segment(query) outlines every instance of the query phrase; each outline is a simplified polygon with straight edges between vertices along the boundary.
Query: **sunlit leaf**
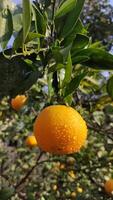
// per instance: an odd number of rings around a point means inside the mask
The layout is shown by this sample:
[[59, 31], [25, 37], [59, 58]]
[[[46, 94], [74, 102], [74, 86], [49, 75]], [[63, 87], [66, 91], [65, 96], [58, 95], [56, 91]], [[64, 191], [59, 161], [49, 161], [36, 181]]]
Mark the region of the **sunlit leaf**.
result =
[[2, 48], [5, 49], [8, 43], [8, 42], [10, 39], [12, 35], [13, 31], [13, 24], [12, 15], [9, 9], [7, 9], [3, 10], [0, 14], [0, 43]]
[[61, 37], [63, 38], [69, 35], [73, 30], [76, 25], [78, 19], [82, 10], [85, 0], [80, 0], [82, 1], [77, 0], [76, 4], [72, 11], [69, 13], [68, 14], [66, 18], [65, 17], [65, 22], [63, 28], [62, 26]]
[[46, 36], [43, 35], [38, 33], [30, 32], [29, 32], [25, 41], [25, 43], [27, 43], [33, 40], [38, 38], [42, 38]]
[[63, 87], [68, 83], [69, 83], [71, 79], [72, 69], [72, 63], [70, 51], [69, 53], [66, 66], [65, 71], [65, 76], [62, 84], [63, 86]]
[[22, 1], [23, 3], [23, 42], [25, 42], [27, 36], [30, 30], [31, 22], [31, 9], [30, 0], [24, 0]]
[[66, 0], [65, 2], [64, 0], [64, 4], [63, 2], [60, 7], [57, 9], [55, 17], [58, 18], [63, 16], [69, 12], [69, 11], [73, 9], [76, 3], [76, 0]]
[[88, 37], [85, 35], [81, 34], [77, 34], [73, 42], [72, 49], [72, 51], [76, 51], [76, 49], [82, 49], [88, 45], [89, 41], [89, 37]]

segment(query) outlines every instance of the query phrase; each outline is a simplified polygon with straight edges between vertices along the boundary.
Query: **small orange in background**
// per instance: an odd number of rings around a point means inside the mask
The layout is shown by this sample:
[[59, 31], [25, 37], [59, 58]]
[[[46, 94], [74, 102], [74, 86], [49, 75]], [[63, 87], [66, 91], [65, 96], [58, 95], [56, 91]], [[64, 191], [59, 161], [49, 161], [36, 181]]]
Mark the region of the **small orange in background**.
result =
[[31, 135], [27, 137], [25, 143], [27, 146], [32, 147], [38, 146], [36, 139], [34, 135]]
[[18, 95], [14, 98], [12, 98], [11, 103], [12, 108], [17, 111], [21, 109], [25, 104], [27, 100], [27, 96], [23, 95]]
[[78, 195], [77, 194], [76, 192], [72, 192], [71, 195], [72, 198], [74, 198]]
[[34, 125], [34, 134], [38, 142], [38, 145], [42, 150], [50, 153], [62, 155], [63, 154], [70, 154], [76, 152], [78, 152], [85, 142], [87, 137], [87, 128], [86, 123], [82, 117], [76, 110], [71, 107], [63, 105], [52, 105], [54, 106], [49, 106], [42, 110], [38, 117], [36, 119]]
[[84, 190], [80, 187], [77, 187], [77, 191], [78, 193], [82, 193], [83, 191]]
[[111, 194], [113, 194], [113, 179], [110, 179], [105, 182], [104, 186], [106, 193]]

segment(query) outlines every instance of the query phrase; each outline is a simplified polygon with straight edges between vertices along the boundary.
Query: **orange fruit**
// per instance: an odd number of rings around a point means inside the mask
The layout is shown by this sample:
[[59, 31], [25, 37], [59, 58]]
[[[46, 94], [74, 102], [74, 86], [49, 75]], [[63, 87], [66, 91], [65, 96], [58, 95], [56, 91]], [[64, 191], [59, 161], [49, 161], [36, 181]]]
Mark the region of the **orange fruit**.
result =
[[27, 146], [32, 147], [34, 147], [38, 145], [37, 142], [37, 141], [34, 135], [31, 135], [27, 137], [25, 142]]
[[72, 199], [73, 198], [77, 196], [76, 192], [72, 192], [71, 195]]
[[27, 100], [27, 97], [24, 95], [18, 95], [14, 98], [12, 98], [11, 103], [12, 108], [17, 111], [21, 109], [25, 104]]
[[78, 193], [82, 193], [83, 191], [84, 190], [80, 187], [77, 187], [77, 191]]
[[108, 194], [111, 194], [113, 191], [113, 179], [109, 179], [109, 180], [105, 182], [104, 186], [105, 190]]
[[39, 115], [36, 119], [34, 125], [34, 134], [38, 142], [38, 146], [43, 150], [54, 154], [69, 154], [74, 152], [78, 152], [82, 146], [85, 142], [87, 135], [87, 127], [85, 122], [79, 113], [74, 109], [68, 106], [62, 105], [52, 105], [54, 106], [49, 106], [44, 109]]

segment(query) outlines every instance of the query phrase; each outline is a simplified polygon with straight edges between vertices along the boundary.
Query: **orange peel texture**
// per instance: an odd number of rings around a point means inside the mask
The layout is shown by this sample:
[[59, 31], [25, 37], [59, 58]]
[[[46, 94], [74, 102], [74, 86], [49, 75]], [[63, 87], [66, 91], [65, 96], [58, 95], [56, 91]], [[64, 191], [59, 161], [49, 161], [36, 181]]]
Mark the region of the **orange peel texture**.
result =
[[50, 153], [62, 155], [63, 154], [68, 154], [76, 152], [78, 152], [80, 149], [84, 144], [87, 137], [87, 127], [85, 121], [77, 111], [71, 107], [63, 105], [52, 105], [54, 106], [49, 106], [42, 110], [38, 117], [36, 119], [34, 125], [34, 134], [38, 142], [38, 145], [42, 150]]

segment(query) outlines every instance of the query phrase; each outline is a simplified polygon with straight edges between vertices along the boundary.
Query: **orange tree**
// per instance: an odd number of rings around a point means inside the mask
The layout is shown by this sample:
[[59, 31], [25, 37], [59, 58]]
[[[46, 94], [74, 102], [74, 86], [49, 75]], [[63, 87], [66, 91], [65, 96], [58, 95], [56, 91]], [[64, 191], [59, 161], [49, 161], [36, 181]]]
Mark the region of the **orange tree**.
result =
[[[3, 139], [1, 145], [4, 151], [1, 153], [3, 160], [1, 163], [1, 173], [2, 181], [0, 194], [2, 199], [80, 199], [111, 199], [112, 197], [104, 193], [104, 184], [106, 178], [112, 178], [113, 173], [112, 164], [112, 131], [113, 127], [112, 123], [113, 109], [112, 103], [113, 93], [113, 79], [111, 71], [113, 68], [113, 55], [105, 51], [103, 47], [98, 43], [92, 43], [90, 37], [88, 37], [88, 30], [84, 27], [80, 17], [85, 0], [75, 0], [57, 1], [53, 0], [39, 1], [35, 1], [31, 4], [29, 0], [22, 0], [22, 13], [18, 16], [16, 11], [10, 11], [10, 4], [4, 8], [4, 4], [0, 9], [1, 28], [0, 39], [2, 51], [0, 55], [0, 86], [1, 112], [2, 126], [1, 131], [6, 133], [0, 137]], [[28, 135], [27, 131], [32, 131], [34, 118], [40, 110], [47, 106], [54, 104], [64, 104], [69, 105], [77, 109], [85, 119], [90, 132], [87, 143], [84, 150], [77, 154], [75, 154], [70, 157], [66, 156], [61, 156], [43, 155], [43, 152], [38, 150], [31, 150], [23, 148], [21, 139]], [[9, 100], [14, 97], [28, 92], [30, 100], [29, 107], [15, 114], [3, 98], [8, 95]], [[108, 82], [100, 74], [100, 70], [105, 70], [110, 71], [110, 76]], [[68, 119], [67, 112], [63, 116], [59, 111], [60, 118], [56, 112], [56, 122], [59, 117], [59, 123]], [[7, 134], [15, 131], [18, 132], [26, 132], [24, 136], [14, 134], [12, 140], [12, 135], [7, 139]], [[7, 45], [12, 35], [15, 37], [12, 48], [6, 50]], [[13, 162], [13, 158], [10, 159], [11, 155], [18, 158], [17, 163], [10, 166], [6, 161]], [[39, 167], [39, 175], [37, 175], [36, 166], [44, 163], [49, 163], [41, 168]], [[47, 115], [48, 119], [46, 124], [50, 129], [49, 120], [51, 117]], [[50, 145], [51, 137], [47, 139], [46, 143]], [[35, 171], [32, 180], [28, 177]], [[67, 135], [68, 128], [66, 123], [65, 131]], [[43, 124], [38, 129], [44, 130]], [[68, 135], [65, 139], [67, 145]], [[44, 142], [40, 140], [40, 146]], [[14, 155], [12, 147], [15, 147]], [[7, 147], [8, 150], [7, 155], [5, 149]], [[108, 136], [103, 137], [105, 132]], [[61, 116], [65, 118], [61, 121]], [[8, 144], [6, 147], [3, 142]], [[79, 128], [79, 119], [77, 125]], [[37, 152], [39, 155], [36, 159]], [[49, 137], [49, 129], [47, 133]], [[38, 131], [36, 134], [38, 139]], [[7, 120], [4, 119], [7, 115]], [[28, 125], [26, 130], [25, 125]], [[40, 176], [42, 173], [42, 179]]]

